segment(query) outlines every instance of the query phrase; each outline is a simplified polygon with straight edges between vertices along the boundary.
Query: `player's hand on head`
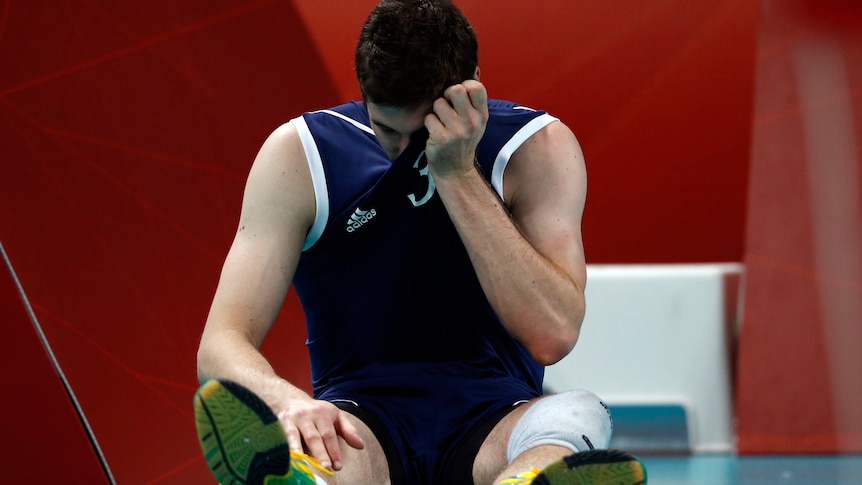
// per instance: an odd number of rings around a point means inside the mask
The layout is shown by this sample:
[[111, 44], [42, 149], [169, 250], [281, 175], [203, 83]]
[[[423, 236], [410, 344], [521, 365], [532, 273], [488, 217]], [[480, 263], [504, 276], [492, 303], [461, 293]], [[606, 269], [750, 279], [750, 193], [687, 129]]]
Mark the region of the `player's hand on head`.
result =
[[335, 471], [341, 470], [343, 464], [343, 456], [340, 444], [339, 437], [343, 438], [347, 445], [360, 450], [364, 445], [358, 432], [347, 418], [345, 413], [330, 402], [310, 399], [308, 400], [291, 400], [278, 415], [287, 435], [289, 449], [294, 451], [306, 453], [315, 458], [325, 467]]
[[444, 91], [443, 96], [435, 101], [432, 106], [432, 112], [425, 117], [425, 125], [429, 134], [426, 149], [426, 153], [432, 173], [435, 177], [444, 177], [474, 169], [475, 154], [476, 148], [484, 133], [488, 118], [488, 96], [484, 85], [475, 80], [467, 80], [460, 84], [452, 85]]

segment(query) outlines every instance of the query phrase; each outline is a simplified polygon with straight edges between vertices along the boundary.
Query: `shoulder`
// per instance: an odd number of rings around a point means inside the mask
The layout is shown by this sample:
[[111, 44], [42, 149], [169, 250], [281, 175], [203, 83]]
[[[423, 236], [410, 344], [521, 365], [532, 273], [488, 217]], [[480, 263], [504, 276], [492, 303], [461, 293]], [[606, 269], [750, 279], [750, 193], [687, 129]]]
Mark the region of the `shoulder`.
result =
[[532, 154], [543, 153], [551, 156], [561, 149], [565, 150], [580, 149], [579, 143], [571, 129], [564, 123], [556, 118], [552, 118], [529, 136], [514, 155], [516, 157]]
[[307, 157], [297, 127], [290, 122], [277, 127], [266, 139], [259, 150], [249, 173], [245, 189], [243, 209], [244, 216], [254, 219], [261, 218], [271, 224], [279, 226], [308, 227], [313, 220], [315, 203]]
[[506, 200], [514, 205], [525, 196], [537, 192], [553, 193], [574, 197], [578, 200], [583, 200], [586, 192], [586, 168], [583, 153], [579, 143], [571, 129], [562, 122], [555, 119], [530, 135], [512, 155], [506, 175]]
[[517, 142], [513, 148], [512, 160], [522, 158], [544, 157], [553, 155], [559, 150], [570, 150], [576, 148], [580, 151], [577, 140], [572, 132], [561, 120], [545, 111], [529, 107], [510, 101], [493, 99], [489, 101], [489, 129], [493, 132], [501, 132], [509, 134], [515, 138]]
[[491, 144], [501, 146], [508, 145], [508, 150], [513, 151], [518, 148], [527, 139], [545, 127], [559, 120], [542, 110], [537, 110], [508, 101], [498, 100], [490, 100], [489, 105], [489, 118], [484, 141]]
[[264, 170], [283, 168], [290, 165], [302, 165], [305, 161], [300, 131], [294, 119], [289, 122], [282, 124], [272, 131], [265, 140], [256, 157], [252, 170], [258, 168]]
[[[512, 192], [511, 187], [506, 186], [513, 177], [509, 175], [509, 166], [516, 156], [533, 150], [536, 148], [524, 149], [525, 142], [535, 140], [537, 135], [546, 131], [547, 127], [558, 124], [558, 119], [544, 111], [531, 108], [509, 101], [493, 99], [489, 101], [489, 118], [485, 133], [478, 149], [478, 158], [485, 174], [498, 194], [508, 203], [510, 199], [508, 195]], [[553, 127], [550, 131], [555, 132]]]

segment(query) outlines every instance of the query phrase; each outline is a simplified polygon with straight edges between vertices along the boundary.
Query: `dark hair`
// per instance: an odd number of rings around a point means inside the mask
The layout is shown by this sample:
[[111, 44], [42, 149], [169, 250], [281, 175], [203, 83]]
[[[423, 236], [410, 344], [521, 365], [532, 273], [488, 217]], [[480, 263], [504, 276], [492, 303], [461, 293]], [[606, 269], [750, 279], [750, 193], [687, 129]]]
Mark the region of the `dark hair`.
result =
[[363, 98], [380, 105], [401, 108], [414, 108], [440, 97], [447, 87], [473, 77], [478, 61], [478, 44], [472, 27], [458, 8], [449, 0], [382, 0], [371, 12], [361, 32], [355, 54], [355, 68]]

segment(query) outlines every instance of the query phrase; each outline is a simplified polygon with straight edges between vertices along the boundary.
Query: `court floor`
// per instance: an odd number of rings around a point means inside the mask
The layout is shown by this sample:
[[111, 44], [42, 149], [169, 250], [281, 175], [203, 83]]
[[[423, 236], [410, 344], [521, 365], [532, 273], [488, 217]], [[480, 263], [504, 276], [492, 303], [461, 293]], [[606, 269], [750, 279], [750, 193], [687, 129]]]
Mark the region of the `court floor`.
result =
[[663, 456], [645, 455], [639, 456], [647, 467], [649, 484], [654, 485], [852, 485], [862, 484], [862, 455], [837, 456], [737, 456], [730, 454], [706, 454], [689, 456]]

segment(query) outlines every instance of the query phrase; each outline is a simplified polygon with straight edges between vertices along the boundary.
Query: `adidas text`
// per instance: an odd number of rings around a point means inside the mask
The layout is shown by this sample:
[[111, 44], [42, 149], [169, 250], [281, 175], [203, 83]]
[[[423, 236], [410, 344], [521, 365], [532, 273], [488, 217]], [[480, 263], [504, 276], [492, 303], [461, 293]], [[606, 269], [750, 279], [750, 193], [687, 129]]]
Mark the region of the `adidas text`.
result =
[[358, 208], [356, 209], [347, 222], [347, 226], [346, 230], [351, 233], [358, 229], [371, 220], [377, 214], [375, 209], [371, 209], [367, 211], [364, 211]]

